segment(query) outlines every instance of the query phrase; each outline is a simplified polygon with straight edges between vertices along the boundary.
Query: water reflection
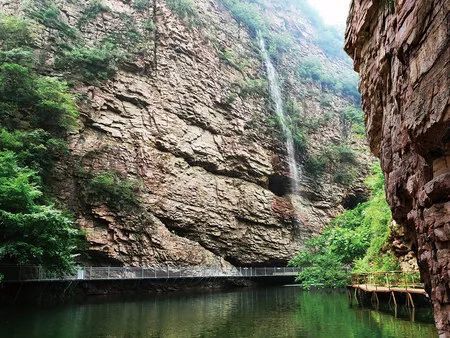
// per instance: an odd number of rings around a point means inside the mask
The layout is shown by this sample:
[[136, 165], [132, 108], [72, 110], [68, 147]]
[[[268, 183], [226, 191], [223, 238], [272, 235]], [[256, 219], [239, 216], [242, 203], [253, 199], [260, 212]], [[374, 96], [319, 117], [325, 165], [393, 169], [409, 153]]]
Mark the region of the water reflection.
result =
[[190, 295], [173, 295], [132, 299], [111, 300], [81, 305], [69, 305], [50, 308], [40, 308], [0, 309], [0, 337], [7, 337], [177, 337], [353, 337], [436, 337], [436, 331], [431, 323], [411, 322], [381, 312], [349, 306], [345, 293], [341, 292], [304, 292], [296, 287], [282, 287], [276, 288], [256, 289], [217, 293], [206, 293]]

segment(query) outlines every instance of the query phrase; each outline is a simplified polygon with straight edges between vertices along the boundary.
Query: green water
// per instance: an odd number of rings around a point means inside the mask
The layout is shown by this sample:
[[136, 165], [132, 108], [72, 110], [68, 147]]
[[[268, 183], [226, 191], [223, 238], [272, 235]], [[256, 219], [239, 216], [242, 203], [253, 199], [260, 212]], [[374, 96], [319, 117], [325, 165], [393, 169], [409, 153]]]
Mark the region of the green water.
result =
[[345, 292], [305, 292], [296, 287], [277, 287], [273, 288], [249, 289], [227, 292], [217, 292], [190, 294], [176, 294], [161, 296], [148, 296], [124, 300], [102, 300], [79, 305], [67, 305], [48, 308], [0, 308], [0, 337], [37, 337], [41, 338], [52, 337], [182, 337], [322, 337], [326, 338], [365, 337], [437, 337], [436, 330], [431, 323], [419, 322], [425, 315], [421, 312], [415, 312], [416, 321], [412, 322], [406, 318], [397, 319], [392, 315], [368, 309], [350, 307]]

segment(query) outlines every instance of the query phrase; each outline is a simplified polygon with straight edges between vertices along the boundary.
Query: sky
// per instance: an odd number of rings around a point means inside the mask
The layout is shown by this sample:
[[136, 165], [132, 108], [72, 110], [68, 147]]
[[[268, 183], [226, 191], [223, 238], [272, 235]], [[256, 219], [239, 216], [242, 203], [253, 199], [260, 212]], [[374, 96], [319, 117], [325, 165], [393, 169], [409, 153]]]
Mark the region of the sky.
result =
[[345, 25], [350, 5], [351, 0], [308, 0], [309, 4], [316, 9], [326, 24], [339, 26], [341, 27]]

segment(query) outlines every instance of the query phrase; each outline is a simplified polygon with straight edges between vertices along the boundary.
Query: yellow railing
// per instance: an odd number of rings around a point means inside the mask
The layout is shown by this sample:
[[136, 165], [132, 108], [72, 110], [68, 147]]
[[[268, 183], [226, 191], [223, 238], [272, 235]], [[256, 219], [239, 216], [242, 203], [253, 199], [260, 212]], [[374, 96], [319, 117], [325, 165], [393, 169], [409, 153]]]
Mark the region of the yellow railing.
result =
[[392, 288], [390, 287], [413, 288], [423, 288], [423, 284], [421, 282], [420, 274], [416, 272], [388, 271], [390, 272], [376, 272], [362, 273], [352, 274], [352, 285], [366, 285]]

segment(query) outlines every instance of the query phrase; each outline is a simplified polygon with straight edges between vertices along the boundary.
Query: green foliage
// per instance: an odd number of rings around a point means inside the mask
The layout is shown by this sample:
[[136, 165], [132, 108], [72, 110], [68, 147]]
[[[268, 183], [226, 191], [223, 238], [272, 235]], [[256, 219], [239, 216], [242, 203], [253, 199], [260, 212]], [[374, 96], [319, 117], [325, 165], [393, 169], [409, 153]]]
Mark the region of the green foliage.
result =
[[21, 48], [27, 46], [32, 46], [34, 43], [34, 35], [31, 28], [29, 21], [21, 17], [13, 16], [8, 16], [1, 14], [0, 17], [0, 37], [1, 45], [3, 50], [11, 50], [17, 48]]
[[[328, 288], [339, 287], [343, 287], [347, 285], [349, 278], [348, 272], [344, 265], [332, 254], [324, 250], [320, 251], [316, 251], [317, 247], [310, 243], [305, 248], [307, 251], [303, 251], [299, 253], [290, 261], [290, 265], [303, 267], [303, 270], [298, 275], [297, 279], [301, 284], [302, 288], [307, 289], [314, 287]], [[306, 252], [310, 250], [311, 254]]]
[[385, 199], [383, 174], [379, 165], [373, 168], [374, 174], [367, 179], [366, 183], [374, 193], [365, 211], [365, 218], [366, 224], [370, 224], [373, 237], [369, 247], [365, 256], [355, 262], [355, 272], [361, 272], [384, 271], [393, 271], [399, 269], [398, 261], [391, 252], [386, 250], [386, 245], [388, 241], [390, 233], [390, 226], [392, 219], [390, 209]]
[[111, 9], [100, 0], [91, 0], [88, 5], [83, 11], [81, 16], [77, 24], [78, 27], [81, 28], [85, 26], [88, 23], [96, 19], [97, 16], [103, 13], [109, 12]]
[[132, 6], [135, 10], [139, 12], [143, 12], [149, 9], [151, 5], [151, 4], [150, 0], [133, 0], [132, 5]]
[[307, 173], [311, 176], [315, 178], [319, 178], [320, 177], [326, 172], [327, 168], [327, 164], [326, 157], [319, 155], [320, 156], [315, 156], [311, 154], [309, 154], [306, 159], [304, 163], [304, 168]]
[[90, 203], [105, 203], [110, 207], [118, 211], [123, 210], [127, 210], [135, 208], [139, 206], [139, 202], [136, 196], [136, 192], [138, 188], [136, 182], [121, 178], [116, 172], [105, 171], [97, 174], [90, 178], [86, 185], [86, 200]]
[[270, 126], [277, 129], [280, 133], [280, 136], [284, 138], [283, 125], [287, 127], [291, 133], [293, 140], [295, 149], [297, 154], [302, 154], [306, 152], [309, 143], [308, 136], [308, 132], [307, 125], [302, 123], [302, 121], [299, 108], [296, 103], [291, 100], [288, 100], [287, 103], [289, 111], [287, 117], [282, 118], [277, 115], [270, 116], [267, 121]]
[[302, 59], [298, 67], [297, 72], [298, 77], [302, 80], [319, 84], [322, 88], [349, 98], [356, 103], [358, 103], [360, 99], [360, 95], [357, 86], [358, 78], [356, 74], [348, 75], [342, 75], [338, 76], [330, 71], [317, 57], [311, 56]]
[[71, 269], [74, 264], [74, 255], [81, 236], [75, 228], [71, 217], [48, 202], [49, 198], [45, 193], [44, 184], [57, 158], [61, 157], [66, 149], [65, 142], [61, 139], [75, 123], [78, 114], [75, 103], [66, 83], [54, 78], [40, 75], [33, 69], [36, 61], [33, 56], [30, 22], [19, 18], [10, 17], [6, 18], [2, 16], [0, 20], [0, 61], [0, 116], [2, 123], [0, 130], [0, 263], [19, 264], [38, 264], [58, 273]]
[[264, 79], [247, 79], [245, 80], [239, 84], [240, 89], [239, 93], [241, 97], [246, 98], [250, 96], [260, 96], [264, 97], [267, 96], [268, 92], [268, 84], [266, 80]]
[[322, 233], [308, 240], [305, 246], [291, 261], [290, 265], [304, 267], [303, 271], [299, 274], [298, 278], [302, 283], [303, 287], [319, 286], [328, 287], [344, 286], [348, 282], [349, 272], [352, 266], [359, 272], [372, 270], [385, 271], [396, 267], [396, 261], [391, 254], [383, 251], [389, 235], [389, 225], [391, 221], [391, 214], [384, 195], [384, 180], [380, 167], [376, 165], [373, 170], [373, 175], [368, 178], [367, 183], [372, 193], [370, 200], [360, 204], [352, 210], [348, 210], [337, 217], [326, 227]]
[[239, 71], [243, 71], [246, 66], [249, 64], [237, 56], [235, 52], [231, 49], [225, 49], [219, 51], [219, 58], [227, 64]]
[[333, 145], [327, 148], [325, 152], [325, 154], [331, 162], [332, 162], [336, 165], [347, 164], [356, 164], [356, 156], [352, 148], [349, 146], [345, 144], [340, 144], [336, 145]]
[[289, 97], [284, 99], [284, 109], [285, 113], [293, 119], [299, 118], [303, 113], [303, 109], [301, 105], [295, 100]]
[[61, 134], [74, 125], [78, 114], [73, 97], [69, 94], [67, 84], [54, 78], [49, 77], [39, 76], [27, 67], [11, 63], [6, 63], [0, 66], [0, 105], [2, 108], [0, 112], [4, 126], [11, 128], [19, 127], [24, 128], [39, 128]]
[[39, 176], [33, 171], [25, 167], [20, 166], [14, 153], [10, 151], [0, 151], [0, 262], [16, 264], [36, 264], [45, 266], [49, 270], [60, 272], [70, 270], [74, 264], [74, 254], [81, 236], [79, 231], [74, 228], [72, 219], [67, 215], [56, 209], [53, 205], [44, 203], [42, 199], [43, 194], [41, 190]]
[[310, 56], [303, 59], [298, 68], [298, 76], [302, 79], [311, 80], [318, 83], [323, 87], [327, 89], [333, 90], [337, 87], [337, 83], [335, 79], [331, 76], [324, 66], [322, 62], [317, 57]]
[[51, 31], [56, 33], [60, 38], [67, 39], [74, 39], [77, 37], [77, 33], [75, 29], [71, 27], [61, 19], [61, 15], [60, 10], [56, 4], [52, 1], [46, 0], [34, 0], [31, 5], [28, 11], [29, 16], [44, 26]]
[[348, 106], [347, 108], [342, 111], [340, 115], [341, 121], [343, 128], [343, 134], [348, 135], [351, 131], [358, 135], [365, 135], [364, 116], [362, 110], [356, 107], [352, 106]]
[[200, 25], [200, 20], [196, 6], [193, 0], [166, 0], [167, 5], [169, 9], [190, 25]]
[[69, 91], [67, 83], [61, 81], [56, 78], [37, 76], [35, 80], [36, 108], [37, 115], [36, 118], [37, 124], [47, 130], [51, 130], [57, 132], [59, 128], [66, 130], [75, 125], [78, 115], [78, 111], [72, 95]]
[[0, 50], [0, 64], [10, 63], [11, 64], [16, 64], [27, 67], [31, 67], [34, 63], [34, 59], [33, 50], [29, 48], [25, 47], [26, 48], [15, 48], [8, 50]]
[[261, 14], [257, 4], [250, 2], [246, 2], [238, 0], [220, 0], [224, 5], [231, 13], [236, 21], [240, 24], [244, 25], [248, 29], [250, 33], [255, 37], [258, 32], [265, 32], [267, 28], [267, 25]]
[[31, 169], [41, 176], [47, 175], [51, 170], [56, 159], [62, 156], [67, 151], [66, 146], [62, 140], [54, 137], [49, 133], [41, 129], [37, 129], [29, 131], [22, 131], [18, 130], [10, 131], [0, 127], [0, 151], [11, 151], [15, 153], [15, 158], [20, 165]]
[[153, 20], [152, 19], [148, 19], [144, 21], [143, 25], [143, 29], [147, 32], [153, 32], [155, 29], [155, 24]]
[[352, 148], [345, 144], [339, 144], [335, 145], [326, 146], [319, 154], [309, 154], [305, 161], [304, 166], [305, 171], [311, 176], [315, 178], [321, 177], [326, 171], [332, 174], [334, 182], [345, 185], [351, 185], [356, 177], [356, 172], [354, 167], [357, 163], [356, 155]]
[[228, 93], [224, 99], [224, 101], [223, 103], [227, 104], [225, 105], [230, 105], [235, 102], [238, 97], [238, 93], [234, 92], [236, 91], [232, 91]]
[[357, 175], [357, 173], [355, 169], [347, 167], [340, 167], [333, 171], [333, 181], [336, 183], [346, 186], [350, 186], [354, 181]]
[[306, 152], [308, 145], [308, 138], [306, 133], [303, 128], [299, 128], [294, 130], [292, 135], [294, 143], [295, 150], [297, 154], [302, 154]]
[[86, 83], [95, 83], [106, 80], [112, 77], [116, 74], [118, 63], [122, 60], [123, 56], [116, 46], [110, 43], [105, 43], [98, 47], [78, 47], [66, 52], [56, 60], [55, 66], [60, 69], [65, 70]]
[[383, 1], [385, 6], [385, 8], [386, 6], [391, 14], [393, 12], [395, 8], [396, 2], [395, 0], [385, 0]]
[[291, 48], [293, 44], [293, 40], [288, 34], [284, 33], [275, 33], [271, 32], [266, 34], [266, 38], [268, 41], [268, 52], [272, 59], [278, 60], [283, 53], [287, 52]]
[[[113, 32], [103, 39], [97, 49], [105, 49], [109, 51], [118, 64], [130, 56], [132, 52], [139, 50], [140, 45], [143, 43], [144, 39], [134, 17], [125, 13], [120, 13], [120, 23], [115, 28]], [[152, 25], [153, 23], [151, 19], [147, 19], [143, 24], [142, 30], [143, 29], [148, 33], [149, 27], [152, 31], [155, 25], [146, 27], [146, 25]]]

